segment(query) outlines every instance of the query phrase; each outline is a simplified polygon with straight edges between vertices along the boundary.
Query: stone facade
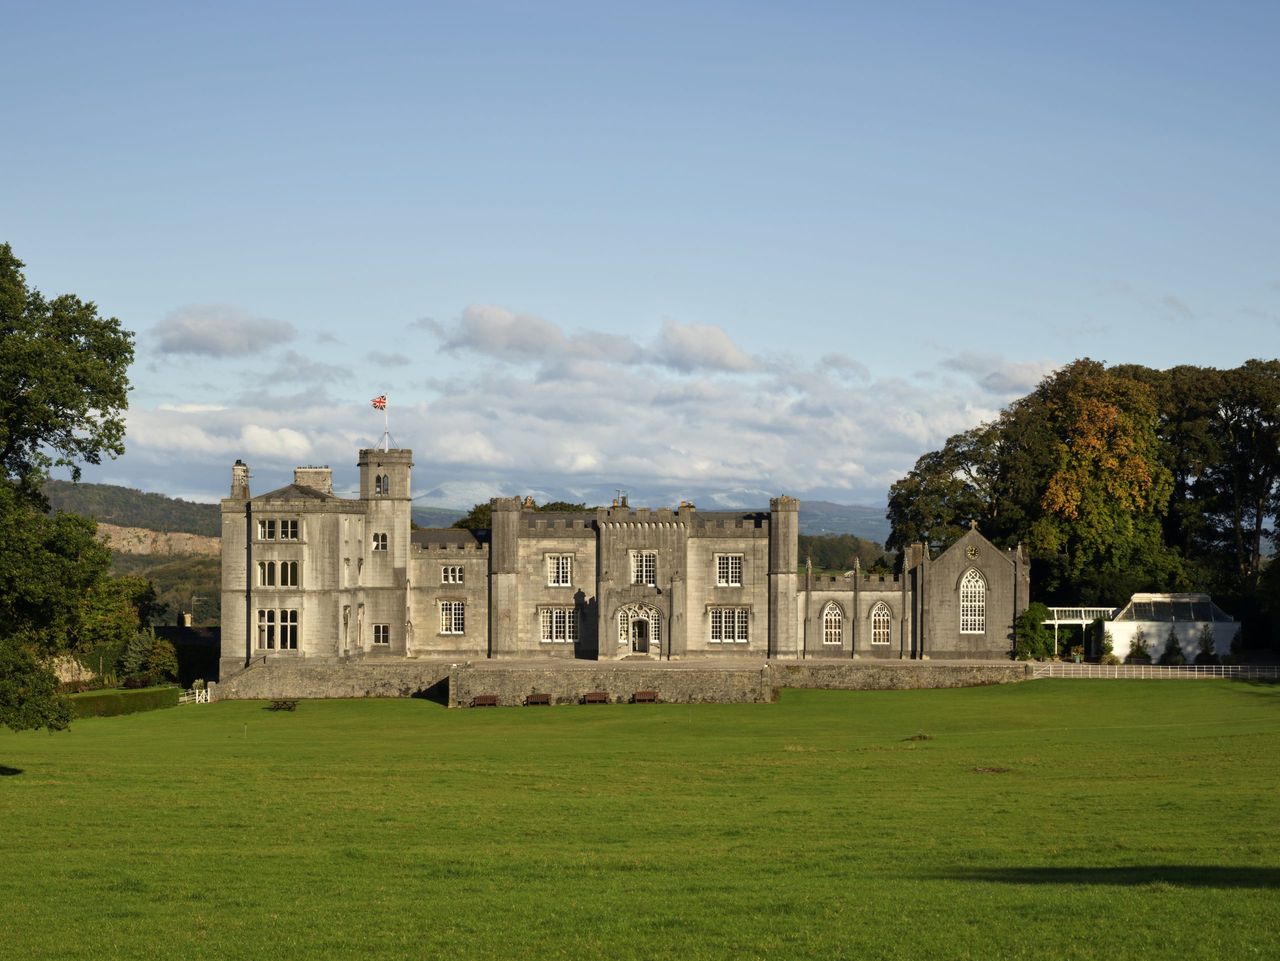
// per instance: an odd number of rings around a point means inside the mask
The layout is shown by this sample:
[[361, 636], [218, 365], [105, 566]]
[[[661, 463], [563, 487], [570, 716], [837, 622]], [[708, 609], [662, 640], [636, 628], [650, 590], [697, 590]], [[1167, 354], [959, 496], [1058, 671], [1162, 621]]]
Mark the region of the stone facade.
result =
[[1027, 605], [1028, 567], [1021, 550], [999, 551], [974, 528], [936, 559], [920, 544], [908, 553], [904, 573], [891, 577], [867, 576], [857, 569], [835, 578], [800, 572], [797, 499], [773, 497], [766, 512], [705, 512], [685, 503], [677, 509], [632, 509], [626, 502], [582, 512], [538, 512], [515, 498], [493, 499], [490, 531], [411, 530], [412, 452], [368, 448], [359, 452], [359, 497], [336, 497], [328, 467], [298, 467], [292, 485], [254, 497], [249, 490], [249, 468], [237, 460], [222, 511], [222, 676], [225, 680], [256, 660], [293, 661], [302, 669], [409, 660], [544, 658], [568, 661], [804, 659], [1002, 659], [1010, 655], [1014, 617]]

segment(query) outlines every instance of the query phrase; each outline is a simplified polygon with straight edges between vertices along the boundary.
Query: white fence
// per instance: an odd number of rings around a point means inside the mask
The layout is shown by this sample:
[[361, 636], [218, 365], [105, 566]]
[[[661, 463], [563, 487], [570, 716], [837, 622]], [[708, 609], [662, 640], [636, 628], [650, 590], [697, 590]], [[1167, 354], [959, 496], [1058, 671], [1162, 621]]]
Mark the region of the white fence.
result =
[[1203, 665], [1189, 666], [1170, 666], [1131, 664], [1109, 665], [1086, 663], [1051, 663], [1036, 665], [1033, 676], [1037, 678], [1143, 679], [1200, 679], [1227, 678], [1243, 680], [1280, 680], [1280, 666]]
[[208, 689], [201, 688], [184, 691], [179, 697], [179, 704], [192, 703], [210, 703], [210, 693]]

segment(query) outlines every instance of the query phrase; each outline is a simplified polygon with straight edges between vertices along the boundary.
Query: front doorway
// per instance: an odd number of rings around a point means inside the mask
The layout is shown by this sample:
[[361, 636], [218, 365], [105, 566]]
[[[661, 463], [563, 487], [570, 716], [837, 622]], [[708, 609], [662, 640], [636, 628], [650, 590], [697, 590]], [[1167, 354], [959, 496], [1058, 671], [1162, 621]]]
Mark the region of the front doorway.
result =
[[631, 624], [631, 653], [644, 654], [649, 654], [649, 624], [648, 620], [634, 619]]
[[617, 657], [658, 657], [661, 652], [661, 635], [660, 631], [661, 615], [657, 609], [642, 603], [632, 603], [621, 608], [617, 615]]

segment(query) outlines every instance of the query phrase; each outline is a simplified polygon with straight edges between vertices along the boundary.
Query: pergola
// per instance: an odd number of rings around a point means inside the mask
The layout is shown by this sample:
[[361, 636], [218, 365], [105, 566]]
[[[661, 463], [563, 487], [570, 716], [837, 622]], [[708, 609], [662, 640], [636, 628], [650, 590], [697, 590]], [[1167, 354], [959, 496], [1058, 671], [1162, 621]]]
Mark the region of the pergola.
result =
[[1059, 625], [1086, 627], [1094, 621], [1100, 619], [1107, 621], [1112, 619], [1116, 609], [1109, 607], [1049, 607], [1050, 617], [1043, 622], [1054, 626], [1054, 657], [1058, 656], [1058, 629]]

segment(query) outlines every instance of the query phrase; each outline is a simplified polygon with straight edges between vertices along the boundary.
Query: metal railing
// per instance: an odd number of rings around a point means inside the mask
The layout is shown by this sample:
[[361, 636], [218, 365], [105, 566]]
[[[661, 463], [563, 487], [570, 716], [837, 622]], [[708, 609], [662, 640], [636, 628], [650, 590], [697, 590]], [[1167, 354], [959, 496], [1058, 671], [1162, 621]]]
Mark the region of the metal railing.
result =
[[1089, 663], [1048, 663], [1037, 665], [1034, 669], [1033, 678], [1137, 679], [1201, 679], [1224, 678], [1251, 680], [1280, 680], [1280, 666], [1214, 665], [1176, 666], [1132, 664], [1109, 665]]

